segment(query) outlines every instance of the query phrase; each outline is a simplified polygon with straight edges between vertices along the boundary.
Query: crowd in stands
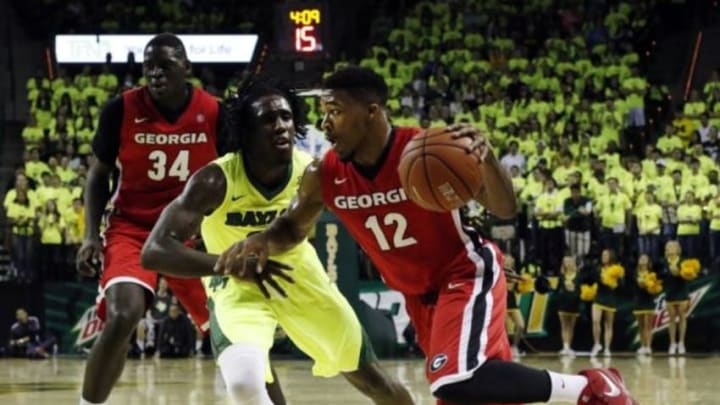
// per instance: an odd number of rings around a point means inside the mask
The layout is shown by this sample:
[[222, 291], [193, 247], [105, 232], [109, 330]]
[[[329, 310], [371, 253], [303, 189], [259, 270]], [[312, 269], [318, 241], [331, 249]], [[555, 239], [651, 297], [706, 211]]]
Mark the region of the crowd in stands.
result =
[[258, 1], [245, 1], [240, 3], [227, 0], [197, 1], [187, 0], [173, 0], [139, 1], [141, 0], [98, 2], [83, 0], [64, 1], [52, 0], [32, 0], [13, 4], [21, 17], [34, 23], [26, 28], [36, 36], [41, 37], [56, 33], [82, 33], [129, 34], [167, 32], [196, 33], [204, 34], [209, 32], [220, 33], [248, 33], [253, 31], [254, 23], [266, 17], [263, 13], [269, 12], [269, 7], [261, 7], [262, 3]]
[[[710, 259], [720, 248], [720, 211], [717, 200], [717, 117], [720, 112], [720, 82], [715, 78], [693, 95], [667, 126], [659, 126], [656, 105], [668, 112], [666, 87], [647, 83], [641, 72], [641, 57], [636, 46], [654, 2], [590, 2], [585, 7], [557, 9], [552, 2], [537, 0], [520, 4], [491, 1], [436, 3], [422, 2], [393, 25], [357, 64], [376, 70], [386, 78], [390, 88], [389, 110], [394, 124], [428, 127], [466, 121], [482, 128], [512, 176], [522, 210], [511, 224], [488, 222], [520, 263], [533, 261], [547, 274], [557, 274], [566, 248], [571, 255], [598, 257], [602, 248], [612, 249], [625, 259], [645, 253], [658, 258], [662, 241], [679, 238], [685, 252], [711, 268]], [[13, 251], [27, 259], [15, 259], [19, 281], [33, 280], [37, 268], [51, 280], [71, 277], [62, 264], [69, 264], [83, 233], [82, 187], [92, 158], [90, 145], [102, 103], [125, 89], [141, 84], [130, 74], [118, 78], [107, 64], [94, 73], [89, 66], [71, 78], [62, 68], [52, 81], [39, 75], [26, 83], [31, 117], [22, 135], [26, 149], [26, 157], [4, 199], [4, 207], [13, 223]], [[311, 121], [317, 125], [301, 146], [319, 156], [328, 146], [318, 128], [322, 113], [310, 99]], [[224, 90], [215, 87], [211, 72], [206, 69], [192, 82], [220, 96], [230, 95], [236, 87], [233, 83]], [[35, 254], [34, 238], [40, 241], [40, 254]], [[144, 7], [130, 3], [121, 7], [135, 9]], [[349, 61], [338, 61], [335, 68], [348, 65]]]

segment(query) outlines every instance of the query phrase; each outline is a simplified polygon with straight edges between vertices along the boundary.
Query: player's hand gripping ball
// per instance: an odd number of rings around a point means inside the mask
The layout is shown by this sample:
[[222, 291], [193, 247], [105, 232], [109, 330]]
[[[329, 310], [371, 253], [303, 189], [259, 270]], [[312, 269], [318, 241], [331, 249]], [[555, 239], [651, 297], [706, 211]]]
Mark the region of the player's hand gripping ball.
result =
[[439, 212], [452, 210], [462, 207], [478, 195], [483, 186], [483, 180], [481, 164], [488, 152], [489, 145], [478, 129], [466, 124], [459, 124], [444, 128], [430, 128], [419, 134], [407, 144], [401, 155], [398, 172], [404, 191], [413, 202], [426, 209]]

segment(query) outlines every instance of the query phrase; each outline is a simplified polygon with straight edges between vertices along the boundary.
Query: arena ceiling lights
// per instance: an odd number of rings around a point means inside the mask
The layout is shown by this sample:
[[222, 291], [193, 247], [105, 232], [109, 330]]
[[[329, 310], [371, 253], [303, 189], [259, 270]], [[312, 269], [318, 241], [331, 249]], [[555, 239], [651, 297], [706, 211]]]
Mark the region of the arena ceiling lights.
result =
[[[105, 63], [107, 54], [110, 53], [112, 63], [126, 63], [130, 52], [134, 53], [136, 62], [142, 62], [144, 48], [147, 43], [154, 35], [150, 34], [140, 35], [55, 35], [55, 56], [58, 63]], [[252, 59], [258, 40], [258, 35], [179, 35], [186, 48], [189, 60], [194, 63], [249, 63]]]

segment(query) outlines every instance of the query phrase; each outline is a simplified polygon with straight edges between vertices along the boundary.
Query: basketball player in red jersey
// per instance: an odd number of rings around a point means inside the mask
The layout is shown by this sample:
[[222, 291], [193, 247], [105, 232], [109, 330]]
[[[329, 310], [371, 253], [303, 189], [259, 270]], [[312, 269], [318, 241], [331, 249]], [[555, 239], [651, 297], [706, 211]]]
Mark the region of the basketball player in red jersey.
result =
[[[106, 401], [124, 366], [129, 338], [153, 298], [158, 274], [141, 267], [140, 253], [144, 242], [165, 206], [181, 193], [189, 176], [218, 156], [217, 145], [221, 140], [218, 134], [224, 126], [223, 109], [212, 95], [190, 85], [186, 80], [191, 70], [184, 46], [177, 36], [170, 34], [160, 34], [151, 39], [144, 49], [143, 73], [149, 85], [128, 91], [105, 106], [101, 114], [97, 133], [93, 140], [93, 150], [97, 160], [90, 169], [85, 191], [86, 231], [83, 243], [77, 254], [77, 268], [82, 275], [94, 276], [98, 263], [102, 262], [98, 314], [106, 323], [90, 353], [85, 370], [81, 404], [101, 404]], [[207, 331], [209, 317], [204, 289], [199, 279], [180, 279], [166, 277], [169, 286], [200, 328]], [[112, 206], [102, 244], [100, 237], [100, 223], [108, 200]], [[285, 404], [278, 385], [269, 390], [276, 404]], [[112, 199], [109, 184], [110, 176], [117, 174]]]
[[[248, 271], [262, 272], [266, 257], [286, 250], [303, 240], [325, 207], [334, 212], [377, 266], [388, 286], [404, 294], [409, 315], [416, 328], [419, 344], [428, 358], [426, 372], [433, 394], [440, 404], [460, 403], [470, 404], [566, 401], [579, 404], [636, 405], [615, 369], [591, 369], [572, 376], [535, 369], [511, 362], [511, 351], [504, 326], [507, 292], [501, 253], [495, 245], [464, 226], [459, 210], [441, 213], [424, 210], [410, 201], [402, 189], [397, 170], [402, 149], [421, 130], [416, 128], [393, 128], [388, 121], [385, 107], [388, 91], [384, 78], [367, 69], [349, 68], [335, 73], [325, 81], [323, 128], [334, 147], [323, 158], [308, 167], [295, 200], [286, 213], [275, 220], [267, 230], [236, 243], [217, 260], [216, 271], [243, 275]], [[511, 181], [496, 159], [490, 146], [476, 129], [466, 125], [450, 126], [457, 137], [472, 137], [482, 157], [483, 188], [476, 199], [496, 216], [510, 218], [515, 215], [516, 204]]]

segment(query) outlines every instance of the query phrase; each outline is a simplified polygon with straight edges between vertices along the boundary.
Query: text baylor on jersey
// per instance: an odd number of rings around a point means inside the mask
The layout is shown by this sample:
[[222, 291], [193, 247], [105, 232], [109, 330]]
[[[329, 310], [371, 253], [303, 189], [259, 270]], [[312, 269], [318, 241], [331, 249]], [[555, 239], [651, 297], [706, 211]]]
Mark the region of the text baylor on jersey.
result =
[[263, 211], [255, 210], [250, 210], [242, 212], [231, 212], [227, 213], [225, 224], [231, 226], [265, 226], [271, 223], [278, 215], [282, 215], [287, 209], [283, 209], [281, 210], [267, 210]]

